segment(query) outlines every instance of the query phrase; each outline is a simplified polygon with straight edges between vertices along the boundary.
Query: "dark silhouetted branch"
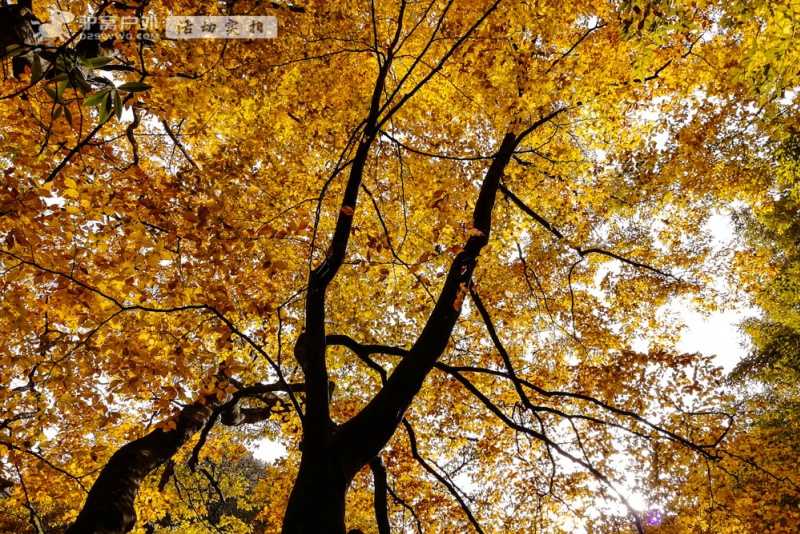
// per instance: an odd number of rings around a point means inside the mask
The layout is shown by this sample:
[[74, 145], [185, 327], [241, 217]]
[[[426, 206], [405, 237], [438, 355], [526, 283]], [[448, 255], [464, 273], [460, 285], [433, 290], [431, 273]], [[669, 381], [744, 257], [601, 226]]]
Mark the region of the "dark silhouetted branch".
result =
[[422, 467], [439, 481], [457, 501], [475, 530], [480, 534], [484, 534], [484, 532], [456, 487], [435, 469], [426, 462], [419, 452], [417, 447], [416, 436], [410, 423], [404, 418], [402, 423], [406, 430], [409, 438], [412, 456]]
[[388, 489], [386, 468], [380, 456], [377, 456], [368, 463], [373, 474], [374, 492], [374, 507], [377, 525], [379, 534], [391, 534], [391, 529], [388, 514], [388, 508], [387, 493]]

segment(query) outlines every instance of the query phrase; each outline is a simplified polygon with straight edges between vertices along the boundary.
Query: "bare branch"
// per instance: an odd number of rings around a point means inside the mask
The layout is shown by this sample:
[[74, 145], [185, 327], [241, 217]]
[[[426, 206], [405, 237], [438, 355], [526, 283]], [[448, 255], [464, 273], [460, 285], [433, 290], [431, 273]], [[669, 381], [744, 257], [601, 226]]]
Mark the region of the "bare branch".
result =
[[176, 134], [172, 130], [167, 120], [166, 119], [162, 119], [161, 123], [169, 137], [178, 148], [184, 156], [189, 163], [195, 168], [199, 169], [199, 167], [195, 161], [191, 157], [188, 153]]
[[427, 463], [418, 451], [416, 437], [413, 428], [405, 417], [402, 422], [406, 430], [409, 438], [412, 456], [422, 467], [439, 481], [457, 501], [475, 530], [480, 534], [484, 534], [484, 532], [456, 487], [435, 469]]
[[[678, 282], [682, 281], [679, 277], [651, 266], [647, 264], [626, 258], [613, 252], [600, 248], [595, 247], [586, 249], [576, 246], [567, 245], [578, 253], [581, 258], [590, 254], [600, 254], [612, 258], [629, 265], [646, 270], [658, 275], [672, 279]], [[503, 194], [523, 211], [558, 239], [562, 240], [566, 237], [551, 224], [523, 202], [523, 201], [509, 190], [505, 185], [501, 184], [499, 189]]]

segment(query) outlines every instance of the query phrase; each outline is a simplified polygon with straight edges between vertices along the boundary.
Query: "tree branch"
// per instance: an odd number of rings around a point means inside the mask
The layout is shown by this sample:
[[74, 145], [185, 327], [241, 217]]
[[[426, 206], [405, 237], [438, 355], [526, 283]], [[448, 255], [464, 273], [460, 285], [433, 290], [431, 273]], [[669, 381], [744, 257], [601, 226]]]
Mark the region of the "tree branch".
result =
[[[197, 443], [194, 447], [190, 458], [187, 463], [190, 468], [194, 470], [199, 461], [199, 453], [207, 440], [208, 436], [219, 418], [221, 423], [226, 426], [236, 426], [259, 422], [267, 419], [273, 414], [272, 410], [281, 400], [273, 394], [277, 392], [300, 392], [305, 391], [305, 384], [286, 384], [279, 382], [271, 384], [258, 384], [240, 389], [232, 394], [231, 398], [224, 403], [216, 407], [204, 426]], [[258, 408], [241, 408], [239, 402], [245, 398], [257, 398], [266, 405]]]
[[188, 153], [176, 134], [173, 132], [171, 127], [166, 119], [162, 119], [161, 123], [165, 131], [173, 142], [178, 148], [190, 164], [197, 169], [200, 167], [197, 164]]
[[475, 530], [480, 534], [484, 534], [484, 532], [464, 500], [455, 486], [426, 462], [419, 452], [417, 447], [416, 436], [410, 423], [404, 418], [402, 423], [408, 433], [412, 456], [423, 468], [437, 479], [440, 483], [446, 487], [448, 491], [457, 501]]
[[[169, 460], [192, 436], [205, 427], [211, 418], [220, 413], [219, 409], [232, 402], [231, 395], [221, 396], [214, 393], [207, 396], [201, 395], [198, 400], [183, 409], [174, 420], [174, 428], [170, 430], [159, 428], [138, 439], [131, 441], [116, 451], [103, 469], [89, 492], [85, 503], [74, 523], [67, 529], [66, 534], [124, 534], [132, 529], [137, 519], [134, 504], [141, 484], [150, 473]], [[246, 396], [255, 396], [285, 389], [283, 384], [254, 385], [238, 391], [236, 401]], [[221, 373], [217, 374], [219, 381], [228, 379]], [[238, 420], [246, 422], [246, 417]]]
[[[595, 247], [586, 249], [577, 246], [567, 245], [572, 249], [582, 258], [590, 254], [600, 254], [617, 260], [623, 263], [652, 272], [652, 273], [681, 282], [680, 278], [644, 263], [629, 259], [610, 251], [600, 248]], [[563, 240], [565, 236], [545, 219], [528, 206], [518, 197], [508, 189], [505, 185], [501, 184], [499, 188], [502, 193], [525, 213], [531, 217], [539, 224], [552, 234], [559, 240]]]
[[391, 534], [390, 524], [388, 514], [388, 508], [387, 493], [388, 489], [386, 468], [380, 456], [377, 456], [368, 463], [373, 474], [374, 492], [374, 507], [379, 534]]
[[327, 345], [338, 345], [347, 347], [354, 353], [372, 369], [376, 371], [381, 377], [381, 383], [385, 384], [388, 375], [383, 367], [369, 357], [370, 355], [378, 353], [399, 356], [403, 357], [408, 355], [408, 350], [402, 348], [383, 345], [362, 345], [350, 337], [345, 335], [327, 335], [326, 339]]
[[459, 373], [454, 371], [453, 376], [492, 413], [502, 422], [511, 429], [528, 435], [540, 441], [563, 457], [584, 468], [596, 478], [602, 485], [611, 490], [628, 510], [632, 517], [639, 531], [643, 533], [641, 522], [627, 498], [618, 491], [612, 481], [589, 462], [570, 453], [551, 439], [543, 432], [539, 432], [516, 422], [508, 416], [494, 403], [473, 384]]
[[497, 190], [505, 169], [521, 139], [509, 132], [504, 138], [498, 151], [487, 171], [473, 213], [473, 232], [462, 251], [454, 259], [438, 300], [423, 330], [405, 358], [398, 365], [384, 386], [365, 408], [342, 426], [336, 437], [336, 446], [347, 473], [353, 475], [383, 448], [403, 419], [406, 411], [445, 348], [460, 312], [461, 306], [481, 249], [488, 243], [491, 227], [491, 218]]
[[[351, 232], [353, 217], [365, 167], [371, 146], [378, 133], [377, 122], [380, 111], [380, 100], [394, 56], [391, 48], [386, 59], [379, 69], [362, 137], [358, 144], [353, 160], [327, 256], [321, 264], [310, 272], [305, 310], [306, 332], [304, 343], [306, 362], [303, 370], [308, 388], [306, 413], [303, 422], [305, 451], [321, 454], [326, 446], [330, 425], [330, 414], [325, 336], [325, 291], [344, 261]], [[396, 42], [401, 32], [399, 24], [393, 41]]]

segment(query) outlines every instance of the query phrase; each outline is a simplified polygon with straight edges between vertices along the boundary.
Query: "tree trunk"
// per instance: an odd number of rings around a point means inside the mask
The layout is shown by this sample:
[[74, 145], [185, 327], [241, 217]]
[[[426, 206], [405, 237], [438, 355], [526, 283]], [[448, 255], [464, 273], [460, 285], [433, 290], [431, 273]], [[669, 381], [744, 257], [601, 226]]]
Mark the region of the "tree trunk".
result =
[[327, 454], [311, 456], [304, 453], [300, 466], [298, 475], [289, 500], [284, 519], [282, 534], [345, 534], [345, 499], [352, 478], [347, 476], [329, 450]]

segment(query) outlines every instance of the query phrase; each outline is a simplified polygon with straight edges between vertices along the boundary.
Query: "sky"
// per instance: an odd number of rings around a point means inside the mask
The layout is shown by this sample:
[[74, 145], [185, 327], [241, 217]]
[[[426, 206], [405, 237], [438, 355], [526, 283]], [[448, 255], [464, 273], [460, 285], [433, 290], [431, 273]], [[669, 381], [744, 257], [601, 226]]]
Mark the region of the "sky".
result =
[[698, 352], [708, 355], [715, 355], [717, 363], [728, 372], [746, 355], [746, 349], [745, 338], [739, 331], [737, 324], [752, 314], [746, 311], [730, 310], [714, 314], [707, 319], [692, 310], [682, 310], [682, 314], [687, 325], [676, 348], [683, 352], [691, 353]]
[[[673, 307], [680, 315], [686, 327], [676, 348], [681, 351], [690, 353], [699, 352], [706, 355], [715, 355], [717, 363], [728, 372], [746, 355], [748, 348], [746, 338], [741, 333], [738, 325], [745, 319], [757, 315], [757, 310], [730, 303], [729, 309], [723, 309], [706, 317], [690, 309]], [[736, 237], [733, 222], [728, 214], [719, 212], [711, 217], [704, 229], [711, 234], [713, 246], [720, 250], [732, 248]], [[721, 282], [715, 289], [724, 294], [728, 292]]]

